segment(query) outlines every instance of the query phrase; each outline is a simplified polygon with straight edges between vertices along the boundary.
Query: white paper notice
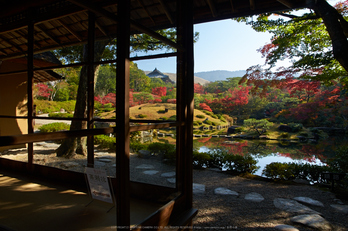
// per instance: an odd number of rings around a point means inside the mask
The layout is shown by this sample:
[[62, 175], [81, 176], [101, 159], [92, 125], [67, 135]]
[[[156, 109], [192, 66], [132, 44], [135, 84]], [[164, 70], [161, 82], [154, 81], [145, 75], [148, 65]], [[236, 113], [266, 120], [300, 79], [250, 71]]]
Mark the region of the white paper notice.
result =
[[112, 197], [108, 181], [107, 175], [105, 170], [86, 167], [85, 171], [87, 176], [88, 181], [92, 198], [98, 200], [103, 201], [109, 203], [113, 203]]

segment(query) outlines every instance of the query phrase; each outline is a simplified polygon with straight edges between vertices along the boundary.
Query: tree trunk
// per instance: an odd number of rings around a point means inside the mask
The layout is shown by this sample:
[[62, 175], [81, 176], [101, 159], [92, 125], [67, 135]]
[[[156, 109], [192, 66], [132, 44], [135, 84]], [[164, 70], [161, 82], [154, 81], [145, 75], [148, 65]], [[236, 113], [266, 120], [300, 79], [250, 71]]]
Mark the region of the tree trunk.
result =
[[[74, 118], [87, 118], [87, 87], [88, 83], [87, 78], [87, 66], [83, 66], [80, 72], [80, 76], [78, 89], [75, 108], [74, 114]], [[58, 149], [56, 151], [58, 156], [62, 156], [68, 158], [73, 158], [76, 154], [80, 154], [86, 156], [87, 154], [86, 137], [77, 137], [65, 139]], [[107, 44], [111, 41], [99, 41], [95, 43], [95, 50], [94, 52], [95, 60], [100, 60]], [[87, 121], [81, 121], [73, 120], [70, 127], [70, 130], [76, 130], [87, 129]], [[83, 59], [87, 61], [87, 45], [84, 45], [83, 53]], [[98, 66], [94, 66], [94, 75], [96, 80], [96, 73], [98, 70]]]
[[340, 63], [345, 70], [348, 71], [348, 43], [347, 38], [345, 35], [345, 26], [347, 23], [336, 9], [329, 4], [328, 4], [326, 0], [317, 0], [312, 2], [311, 8], [315, 11], [316, 14], [322, 18], [328, 32], [332, 41], [333, 51], [334, 56], [336, 60]]

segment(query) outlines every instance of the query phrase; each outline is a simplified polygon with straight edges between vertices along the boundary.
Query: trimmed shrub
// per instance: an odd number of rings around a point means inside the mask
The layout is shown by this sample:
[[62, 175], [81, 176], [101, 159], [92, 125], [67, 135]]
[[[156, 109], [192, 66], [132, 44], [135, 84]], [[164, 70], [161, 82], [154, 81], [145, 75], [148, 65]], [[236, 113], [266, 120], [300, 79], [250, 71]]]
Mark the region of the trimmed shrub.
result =
[[292, 132], [298, 132], [302, 130], [303, 129], [303, 125], [300, 123], [289, 123], [288, 125], [291, 129]]
[[286, 139], [290, 138], [290, 135], [286, 132], [282, 133], [281, 133], [279, 137], [281, 139]]
[[287, 180], [291, 180], [296, 178], [300, 179], [304, 179], [309, 181], [313, 183], [321, 183], [326, 181], [321, 178], [321, 175], [323, 172], [330, 171], [330, 167], [326, 166], [322, 166], [307, 164], [285, 163], [274, 162], [267, 165], [266, 166], [262, 173], [262, 175], [264, 175], [269, 178], [274, 179]]
[[146, 118], [147, 116], [148, 115], [140, 114], [137, 116], [140, 118]]
[[41, 132], [45, 133], [48, 132], [54, 132], [68, 130], [70, 129], [70, 125], [62, 122], [55, 122], [57, 123], [52, 123], [43, 125], [38, 128], [40, 131]]
[[109, 149], [115, 149], [116, 141], [116, 137], [111, 137], [107, 135], [98, 135], [94, 136], [94, 144], [99, 146], [98, 147], [98, 148]]
[[134, 152], [138, 152], [140, 150], [147, 150], [148, 145], [138, 142], [135, 141], [131, 141], [130, 144], [130, 149]]
[[195, 116], [198, 118], [203, 119], [206, 117], [204, 115], [200, 114]]
[[210, 161], [212, 159], [210, 155], [207, 153], [201, 153], [197, 151], [193, 151], [193, 167], [199, 169], [200, 169], [204, 168], [209, 167]]
[[213, 116], [214, 114], [215, 113], [205, 110], [202, 111], [207, 115]]
[[204, 120], [206, 121], [203, 121], [203, 123], [208, 125], [212, 125], [212, 121], [208, 120]]
[[225, 167], [227, 167], [228, 171], [234, 172], [237, 173], [254, 173], [259, 167], [256, 166], [257, 162], [252, 156], [248, 156], [234, 155], [229, 154], [224, 156]]
[[217, 122], [215, 122], [213, 120], [212, 125], [215, 126], [219, 126], [221, 124]]
[[172, 115], [169, 119], [170, 120], [176, 121], [177, 117], [176, 115]]
[[174, 161], [176, 156], [176, 150], [175, 145], [174, 145], [167, 143], [166, 143], [155, 142], [148, 145], [147, 150], [151, 151], [153, 154], [158, 155], [163, 155], [164, 160], [165, 159], [167, 159], [170, 161]]
[[73, 116], [73, 114], [67, 113], [49, 113], [48, 117], [49, 115], [49, 117], [64, 118], [72, 118]]

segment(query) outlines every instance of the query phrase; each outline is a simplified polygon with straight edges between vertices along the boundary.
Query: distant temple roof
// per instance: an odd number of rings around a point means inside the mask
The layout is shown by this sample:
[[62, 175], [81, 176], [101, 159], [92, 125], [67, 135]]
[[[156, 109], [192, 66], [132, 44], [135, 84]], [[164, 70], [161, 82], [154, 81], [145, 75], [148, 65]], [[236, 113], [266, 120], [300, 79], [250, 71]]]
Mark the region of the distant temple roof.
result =
[[160, 71], [156, 68], [151, 72], [146, 75], [151, 78], [160, 78], [163, 82], [167, 83], [171, 83], [174, 84], [174, 80], [173, 82], [168, 75], [166, 75]]
[[156, 68], [154, 70], [146, 75], [149, 77], [160, 78], [169, 77], [169, 76], [164, 74]]

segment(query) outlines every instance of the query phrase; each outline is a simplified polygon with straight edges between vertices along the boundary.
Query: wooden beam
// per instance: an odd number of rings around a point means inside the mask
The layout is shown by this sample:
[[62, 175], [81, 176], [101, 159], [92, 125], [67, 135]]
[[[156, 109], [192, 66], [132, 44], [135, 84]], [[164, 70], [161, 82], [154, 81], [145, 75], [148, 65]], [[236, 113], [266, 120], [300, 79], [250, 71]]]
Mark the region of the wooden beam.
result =
[[130, 1], [120, 1], [117, 6], [118, 17], [117, 36], [117, 60], [116, 79], [117, 83], [116, 90], [116, 102], [117, 108], [116, 125], [117, 123], [116, 136], [117, 143], [116, 148], [116, 183], [117, 223], [117, 230], [130, 230], [130, 152], [129, 148], [130, 138], [129, 107], [129, 68], [130, 60], [129, 62], [130, 44]]
[[213, 17], [217, 17], [218, 15], [214, 2], [211, 0], [207, 0], [207, 2], [212, 13]]
[[178, 51], [177, 66], [177, 72], [178, 76], [177, 83], [177, 117], [180, 123], [184, 122], [184, 126], [178, 126], [177, 131], [178, 135], [177, 140], [177, 167], [176, 171], [177, 175], [177, 189], [182, 192], [182, 196], [185, 200], [183, 206], [187, 209], [192, 209], [192, 187], [193, 177], [192, 172], [193, 132], [194, 81], [194, 46], [193, 48], [194, 41], [193, 34], [194, 36], [193, 23], [193, 0], [177, 0], [177, 35], [179, 44], [185, 48], [181, 51]]
[[[164, 43], [177, 49], [183, 49], [178, 44], [165, 37], [146, 27], [131, 19], [130, 20], [131, 26], [135, 29], [147, 34], [163, 42]], [[71, 2], [75, 4], [91, 11], [97, 14], [105, 17], [117, 23], [118, 23], [118, 21], [117, 16], [110, 12], [94, 4], [81, 1], [82, 0], [68, 0]]]
[[276, 0], [287, 7], [291, 9], [292, 7], [293, 9], [293, 4], [287, 0]]
[[[27, 78], [27, 103], [28, 117], [27, 121], [28, 127], [28, 134], [33, 134], [34, 132], [34, 119], [33, 121], [34, 112], [33, 105], [34, 105], [33, 101], [33, 97], [34, 67], [34, 24], [32, 20], [29, 20], [28, 26], [27, 45], [27, 71], [28, 69]], [[33, 143], [29, 142], [27, 147], [28, 151], [28, 170], [31, 171], [33, 162]], [[28, 15], [31, 19], [32, 15], [32, 14]]]
[[4, 36], [0, 35], [0, 39], [1, 39], [12, 46], [13, 47], [20, 51], [20, 52], [24, 52], [24, 50], [16, 44], [12, 42], [11, 41], [4, 38]]
[[41, 25], [36, 25], [35, 28], [37, 29], [42, 33], [49, 38], [54, 42], [59, 45], [60, 45], [60, 41], [52, 36], [44, 29], [43, 29]]
[[232, 11], [231, 9], [232, 13], [234, 13], [236, 12], [236, 9], [234, 5], [233, 0], [230, 0], [231, 7]]
[[103, 128], [95, 129], [83, 130], [63, 131], [59, 132], [43, 133], [35, 133], [22, 135], [10, 136], [0, 136], [0, 147], [2, 146], [6, 146], [20, 144], [24, 144], [32, 142], [38, 142], [50, 140], [59, 140], [74, 137], [81, 137], [91, 135], [107, 134], [115, 132], [115, 128], [108, 127], [110, 128]]
[[70, 33], [76, 38], [80, 41], [82, 41], [82, 39], [80, 35], [76, 33], [73, 29], [62, 21], [63, 20], [58, 19], [57, 21]]
[[162, 0], [158, 0], [160, 3], [165, 13], [171, 24], [175, 24], [174, 23], [173, 17], [172, 17], [168, 7], [166, 3]]
[[[88, 55], [87, 60], [88, 64], [87, 77], [88, 82], [87, 87], [87, 94], [88, 92], [87, 99], [87, 125], [88, 129], [93, 129], [94, 125], [93, 119], [94, 113], [94, 93], [95, 79], [94, 64], [95, 32], [95, 21], [96, 19], [94, 13], [90, 12], [88, 14], [88, 41], [87, 48], [88, 46], [87, 55]], [[94, 136], [87, 136], [87, 165], [90, 167], [94, 167]]]
[[255, 10], [255, 0], [249, 0], [250, 4], [250, 8], [251, 10]]
[[138, 0], [138, 2], [142, 7], [142, 8], [146, 13], [150, 19], [153, 23], [155, 26], [156, 24], [152, 17], [151, 16], [151, 15], [147, 9], [144, 5], [142, 0]]

